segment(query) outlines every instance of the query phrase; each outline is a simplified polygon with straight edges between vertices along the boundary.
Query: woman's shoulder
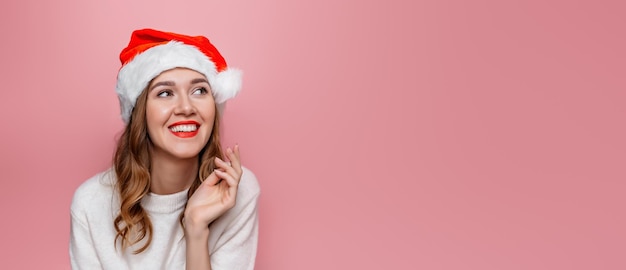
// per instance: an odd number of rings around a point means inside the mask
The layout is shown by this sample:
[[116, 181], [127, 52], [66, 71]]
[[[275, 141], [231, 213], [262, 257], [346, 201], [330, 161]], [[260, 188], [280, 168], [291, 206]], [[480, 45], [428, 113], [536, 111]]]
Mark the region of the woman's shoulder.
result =
[[85, 181], [78, 187], [74, 193], [71, 206], [72, 210], [77, 210], [84, 207], [97, 205], [104, 200], [110, 201], [115, 187], [115, 175], [114, 170], [111, 168], [98, 173]]
[[238, 197], [242, 196], [244, 200], [247, 200], [254, 197], [258, 197], [261, 191], [259, 183], [255, 174], [251, 170], [247, 168], [242, 166], [242, 171], [243, 171], [241, 179], [239, 184]]

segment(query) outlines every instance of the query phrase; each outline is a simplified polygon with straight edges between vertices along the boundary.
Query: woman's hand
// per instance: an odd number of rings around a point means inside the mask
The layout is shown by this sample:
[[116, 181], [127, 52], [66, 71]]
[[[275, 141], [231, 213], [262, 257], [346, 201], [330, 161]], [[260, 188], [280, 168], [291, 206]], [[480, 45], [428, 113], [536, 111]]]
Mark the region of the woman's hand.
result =
[[215, 160], [216, 169], [209, 175], [188, 200], [184, 215], [184, 222], [186, 234], [189, 236], [201, 235], [208, 230], [208, 225], [228, 210], [234, 207], [237, 194], [238, 185], [242, 175], [242, 169], [240, 159], [239, 146], [236, 145], [233, 152], [230, 147], [226, 151], [226, 156], [230, 160], [230, 164], [216, 157]]

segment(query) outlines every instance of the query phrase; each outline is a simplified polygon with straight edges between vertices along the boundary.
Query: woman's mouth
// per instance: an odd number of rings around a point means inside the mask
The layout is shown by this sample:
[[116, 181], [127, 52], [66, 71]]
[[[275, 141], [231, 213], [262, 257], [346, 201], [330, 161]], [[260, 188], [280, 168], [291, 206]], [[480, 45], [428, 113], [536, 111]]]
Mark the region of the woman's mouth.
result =
[[196, 136], [198, 133], [198, 129], [200, 125], [200, 124], [194, 121], [180, 121], [182, 122], [177, 122], [169, 126], [168, 128], [175, 136], [183, 138], [188, 138]]

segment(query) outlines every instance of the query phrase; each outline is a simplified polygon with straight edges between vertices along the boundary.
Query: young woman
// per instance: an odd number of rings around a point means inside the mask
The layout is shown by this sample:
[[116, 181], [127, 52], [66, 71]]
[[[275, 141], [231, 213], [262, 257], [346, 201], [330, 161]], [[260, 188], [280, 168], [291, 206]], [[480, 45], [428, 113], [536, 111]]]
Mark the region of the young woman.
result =
[[226, 101], [238, 94], [241, 84], [241, 72], [227, 67], [225, 60], [207, 38], [200, 36], [190, 36], [147, 29], [133, 31], [129, 44], [120, 54], [121, 64], [116, 89], [119, 98], [125, 129], [118, 142], [112, 168], [96, 175], [81, 185], [75, 192], [71, 207], [71, 227], [70, 254], [72, 269], [254, 269], [258, 234], [257, 203], [260, 190], [255, 175], [241, 165], [239, 146], [222, 148], [219, 137], [220, 115]]

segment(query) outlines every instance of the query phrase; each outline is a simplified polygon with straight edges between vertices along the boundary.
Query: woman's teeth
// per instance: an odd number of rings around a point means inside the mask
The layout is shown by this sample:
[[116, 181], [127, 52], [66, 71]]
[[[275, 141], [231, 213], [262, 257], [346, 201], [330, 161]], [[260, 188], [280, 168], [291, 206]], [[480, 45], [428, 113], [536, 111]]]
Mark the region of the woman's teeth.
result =
[[197, 130], [197, 126], [192, 124], [190, 125], [180, 125], [172, 127], [169, 129], [173, 132], [192, 132]]

